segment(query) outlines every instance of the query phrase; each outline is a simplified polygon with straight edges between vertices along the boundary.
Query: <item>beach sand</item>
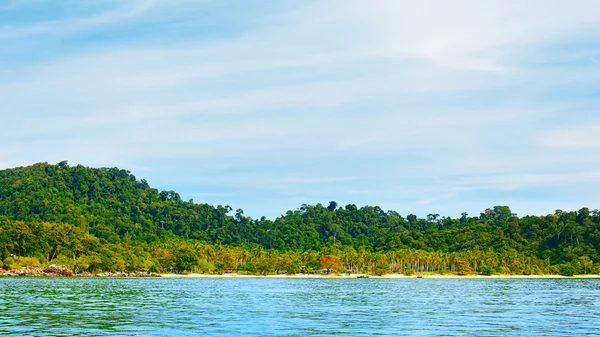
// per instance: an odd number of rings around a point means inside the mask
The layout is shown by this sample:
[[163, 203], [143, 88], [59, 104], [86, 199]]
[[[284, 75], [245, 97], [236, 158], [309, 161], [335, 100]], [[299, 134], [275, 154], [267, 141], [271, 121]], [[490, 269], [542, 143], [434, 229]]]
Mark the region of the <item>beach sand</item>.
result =
[[[250, 275], [234, 273], [218, 274], [207, 274], [192, 273], [188, 274], [161, 274], [161, 277], [172, 278], [271, 278], [294, 279], [352, 279], [367, 275], [363, 274], [290, 274], [268, 275]], [[578, 275], [570, 277], [558, 275], [493, 275], [489, 276], [481, 275], [466, 275], [462, 276], [456, 275], [426, 274], [407, 276], [400, 274], [386, 274], [388, 275], [378, 276], [369, 275], [369, 278], [396, 279], [406, 279], [421, 278], [450, 279], [473, 279], [477, 278], [486, 279], [546, 279], [569, 278], [596, 278], [600, 279], [600, 275], [586, 274], [588, 275]]]

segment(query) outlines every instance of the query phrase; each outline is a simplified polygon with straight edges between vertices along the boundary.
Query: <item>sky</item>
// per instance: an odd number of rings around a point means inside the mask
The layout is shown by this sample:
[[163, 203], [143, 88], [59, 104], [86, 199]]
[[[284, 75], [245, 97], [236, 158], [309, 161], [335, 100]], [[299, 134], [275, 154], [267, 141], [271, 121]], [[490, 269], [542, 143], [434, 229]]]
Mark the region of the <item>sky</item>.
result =
[[306, 204], [375, 205], [404, 214], [458, 216], [464, 211], [474, 216], [495, 205], [509, 205], [514, 213], [542, 215], [561, 210], [598, 209], [600, 204], [600, 4], [597, 0], [412, 0], [270, 0], [184, 0], [0, 0], [0, 169], [66, 160], [72, 165], [124, 168], [159, 190], [175, 190], [186, 200], [242, 208], [247, 216], [273, 218]]

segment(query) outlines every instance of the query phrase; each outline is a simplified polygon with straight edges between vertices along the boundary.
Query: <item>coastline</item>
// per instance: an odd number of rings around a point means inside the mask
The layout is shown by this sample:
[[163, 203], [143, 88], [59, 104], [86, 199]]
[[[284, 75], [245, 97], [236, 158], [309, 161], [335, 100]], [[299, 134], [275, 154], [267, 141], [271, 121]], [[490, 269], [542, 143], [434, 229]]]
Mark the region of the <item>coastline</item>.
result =
[[140, 272], [138, 273], [104, 273], [96, 274], [88, 273], [74, 274], [72, 273], [68, 274], [50, 273], [28, 270], [22, 270], [18, 271], [6, 271], [0, 272], [0, 278], [19, 277], [48, 277], [101, 278], [113, 277], [122, 278], [137, 278], [142, 277], [165, 278], [262, 278], [285, 279], [355, 279], [362, 278], [385, 279], [489, 279], [600, 279], [600, 275], [596, 274], [584, 274], [571, 276], [555, 275], [550, 274], [544, 275], [506, 275], [502, 274], [490, 275], [483, 275], [475, 274], [467, 275], [445, 274], [416, 274], [409, 276], [401, 274], [388, 274], [379, 276], [373, 275], [351, 273], [353, 274], [280, 274], [258, 275], [233, 273], [217, 274], [207, 274], [195, 273], [179, 274], [167, 273], [153, 274]]
[[6, 270], [0, 269], [0, 277], [124, 277], [153, 277], [176, 278], [268, 278], [291, 279], [346, 279], [365, 278], [388, 279], [420, 279], [424, 278], [441, 279], [550, 279], [568, 278], [589, 279], [600, 279], [600, 274], [583, 274], [568, 276], [551, 274], [537, 275], [520, 275], [498, 274], [491, 275], [473, 274], [462, 275], [445, 273], [446, 274], [430, 273], [416, 273], [409, 276], [397, 273], [380, 275], [380, 276], [361, 273], [351, 273], [347, 274], [335, 273], [325, 274], [321, 273], [317, 274], [272, 274], [264, 275], [232, 273], [216, 274], [188, 273], [183, 274], [167, 273], [131, 272], [75, 273], [64, 266], [50, 265], [43, 269], [39, 268], [29, 268], [25, 267], [17, 270]]
[[[383, 279], [415, 279], [419, 278], [444, 279], [563, 279], [585, 278], [588, 279], [600, 279], [600, 275], [591, 274], [583, 275], [566, 276], [558, 275], [468, 275], [452, 275], [432, 274], [414, 275], [408, 276], [401, 274], [388, 274], [380, 276], [368, 275], [369, 279], [370, 278]], [[289, 274], [267, 275], [251, 275], [234, 273], [218, 274], [209, 274], [192, 273], [188, 274], [159, 274], [160, 277], [169, 278], [269, 278], [292, 279], [353, 279], [362, 276], [367, 276], [366, 274]]]

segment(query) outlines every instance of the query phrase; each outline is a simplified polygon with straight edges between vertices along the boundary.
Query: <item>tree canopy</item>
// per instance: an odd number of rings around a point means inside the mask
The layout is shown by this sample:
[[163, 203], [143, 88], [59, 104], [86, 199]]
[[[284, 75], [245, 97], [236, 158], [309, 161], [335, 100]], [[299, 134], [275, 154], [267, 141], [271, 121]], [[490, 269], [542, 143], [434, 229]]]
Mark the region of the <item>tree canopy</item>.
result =
[[[477, 272], [481, 265], [511, 268], [511, 264], [535, 266], [539, 269], [569, 264], [579, 273], [594, 269], [594, 262], [600, 261], [600, 212], [586, 208], [575, 211], [556, 210], [554, 214], [539, 216], [530, 215], [519, 217], [506, 206], [494, 206], [473, 217], [465, 213], [458, 219], [431, 213], [424, 219], [411, 214], [404, 216], [392, 210], [386, 211], [377, 206], [358, 207], [352, 204], [341, 207], [333, 200], [326, 204], [302, 205], [273, 220], [262, 217], [256, 220], [246, 216], [241, 208], [234, 212], [230, 206], [216, 206], [184, 200], [174, 191], [157, 191], [144, 180], [139, 180], [128, 171], [116, 168], [91, 168], [62, 162], [55, 165], [44, 163], [0, 171], [0, 253], [3, 260], [13, 255], [36, 257], [43, 261], [50, 261], [59, 257], [80, 263], [81, 270], [111, 269], [143, 270], [154, 266], [159, 269], [177, 271], [207, 268], [230, 270], [240, 268], [254, 270], [271, 251], [280, 258], [289, 262], [287, 269], [300, 270], [310, 265], [315, 269], [320, 262], [342, 261], [342, 266], [361, 265], [392, 270], [403, 259], [391, 258], [394, 253], [402, 252], [426, 256], [437, 256], [446, 262], [425, 264], [442, 268], [469, 268]], [[228, 250], [258, 253], [259, 257], [246, 266], [239, 254], [229, 252], [229, 258], [218, 255]], [[350, 253], [379, 256], [377, 263], [351, 263]], [[200, 247], [215, 247], [219, 260], [207, 254], [200, 254]], [[306, 260], [292, 254], [320, 251], [320, 256]], [[425, 265], [414, 261], [407, 263], [417, 271]], [[482, 257], [476, 263], [470, 256], [488, 256], [488, 262]], [[512, 269], [522, 271], [521, 267], [512, 265]]]

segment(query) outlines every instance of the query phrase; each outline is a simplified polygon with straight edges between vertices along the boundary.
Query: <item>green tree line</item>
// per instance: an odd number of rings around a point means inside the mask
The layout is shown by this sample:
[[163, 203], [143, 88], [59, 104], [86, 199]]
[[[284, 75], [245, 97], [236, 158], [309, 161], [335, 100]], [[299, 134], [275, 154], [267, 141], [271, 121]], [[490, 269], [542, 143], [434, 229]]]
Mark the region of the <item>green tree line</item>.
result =
[[[10, 255], [35, 258], [42, 262], [61, 260], [78, 270], [151, 270], [220, 272], [234, 270], [252, 273], [307, 271], [322, 269], [387, 272], [415, 271], [420, 272], [467, 272], [554, 273], [563, 267], [563, 273], [586, 273], [595, 269], [600, 257], [600, 212], [586, 208], [575, 211], [557, 211], [550, 215], [517, 217], [507, 206], [495, 206], [473, 217], [465, 213], [459, 218], [444, 217], [433, 213], [422, 219], [412, 214], [403, 216], [394, 211], [385, 211], [377, 206], [358, 207], [352, 204], [340, 207], [333, 201], [325, 205], [304, 205], [273, 220], [248, 218], [241, 209], [234, 211], [228, 206], [214, 206], [182, 200], [175, 191], [158, 191], [127, 171], [116, 168], [90, 168], [79, 165], [72, 167], [65, 162], [54, 165], [44, 163], [0, 171], [0, 253], [3, 260], [10, 259]], [[234, 251], [235, 263], [223, 258], [220, 253]], [[327, 269], [327, 255], [340, 262]]]

